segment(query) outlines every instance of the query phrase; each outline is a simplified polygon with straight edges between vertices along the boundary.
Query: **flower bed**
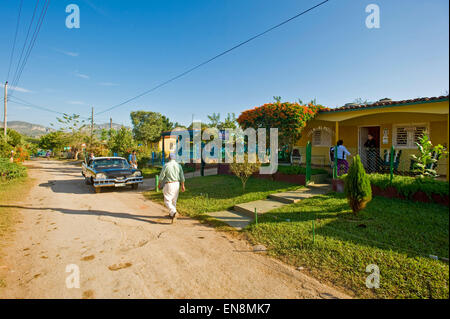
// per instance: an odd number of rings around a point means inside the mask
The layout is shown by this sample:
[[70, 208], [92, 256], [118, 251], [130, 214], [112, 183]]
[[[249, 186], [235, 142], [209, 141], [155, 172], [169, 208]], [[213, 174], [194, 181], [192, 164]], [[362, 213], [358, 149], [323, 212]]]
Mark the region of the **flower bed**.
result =
[[[393, 180], [391, 185], [389, 174], [368, 174], [371, 183], [372, 193], [375, 196], [381, 196], [389, 198], [396, 198], [405, 199], [422, 202], [433, 202], [448, 206], [449, 206], [449, 184], [448, 182], [436, 180], [428, 178], [418, 178], [402, 176], [394, 176]], [[345, 174], [338, 179], [333, 181], [333, 191], [342, 192], [345, 178]]]

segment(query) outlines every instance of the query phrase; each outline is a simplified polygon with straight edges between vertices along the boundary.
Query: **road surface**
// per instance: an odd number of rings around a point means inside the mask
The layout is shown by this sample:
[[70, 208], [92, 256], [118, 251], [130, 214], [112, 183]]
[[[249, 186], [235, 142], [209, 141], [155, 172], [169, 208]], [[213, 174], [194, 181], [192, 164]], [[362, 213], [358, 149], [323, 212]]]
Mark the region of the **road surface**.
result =
[[180, 217], [175, 224], [170, 224], [165, 208], [144, 198], [141, 191], [121, 190], [95, 194], [92, 188], [85, 184], [78, 165], [72, 163], [42, 160], [29, 162], [29, 175], [36, 181], [28, 196], [18, 203], [6, 203], [18, 208], [17, 213], [21, 214], [21, 222], [15, 226], [16, 231], [2, 253], [6, 256], [0, 265], [0, 275], [6, 278], [6, 288], [0, 288], [0, 298], [347, 298], [345, 294], [327, 286], [293, 268], [260, 253], [254, 253], [247, 242], [186, 217]]

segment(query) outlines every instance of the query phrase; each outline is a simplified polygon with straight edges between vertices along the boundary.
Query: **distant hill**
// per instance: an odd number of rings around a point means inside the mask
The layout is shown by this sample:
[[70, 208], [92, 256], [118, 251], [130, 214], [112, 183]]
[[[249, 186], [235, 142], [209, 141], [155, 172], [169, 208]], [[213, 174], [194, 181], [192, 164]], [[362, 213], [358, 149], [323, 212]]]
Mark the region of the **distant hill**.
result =
[[[12, 129], [24, 135], [32, 137], [37, 138], [46, 134], [52, 131], [54, 131], [54, 129], [46, 127], [42, 125], [36, 124], [20, 121], [8, 121], [8, 125], [7, 127]], [[0, 127], [4, 128], [3, 127], [3, 122], [0, 122]]]
[[[35, 124], [27, 122], [21, 121], [8, 121], [8, 127], [24, 135], [36, 138], [38, 138], [50, 132], [55, 131], [55, 129], [43, 126], [44, 125]], [[100, 131], [103, 129], [110, 129], [110, 123], [105, 123], [103, 124], [94, 124], [94, 131]], [[120, 124], [112, 123], [112, 128], [116, 130], [120, 129], [123, 126]], [[90, 130], [90, 126], [88, 124], [84, 130]], [[3, 128], [3, 122], [0, 121], [0, 128]]]

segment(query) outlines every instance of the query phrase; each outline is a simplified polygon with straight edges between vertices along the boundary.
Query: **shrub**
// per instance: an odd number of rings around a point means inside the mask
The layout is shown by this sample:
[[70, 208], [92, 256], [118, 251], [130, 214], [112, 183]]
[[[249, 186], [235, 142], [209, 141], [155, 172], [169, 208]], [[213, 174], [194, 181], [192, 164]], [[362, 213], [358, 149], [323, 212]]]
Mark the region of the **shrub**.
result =
[[10, 164], [9, 159], [0, 158], [0, 177], [2, 181], [6, 180], [10, 180], [22, 177], [26, 177], [27, 173], [25, 167], [17, 163], [11, 163]]
[[415, 143], [417, 145], [419, 154], [417, 155], [411, 155], [414, 162], [413, 167], [413, 172], [420, 177], [437, 177], [438, 175], [436, 171], [433, 167], [438, 161], [438, 158], [442, 155], [447, 156], [448, 154], [447, 150], [440, 144], [433, 146], [427, 134], [423, 134], [419, 141]]
[[371, 184], [380, 188], [385, 189], [390, 186], [394, 187], [399, 193], [407, 198], [409, 198], [415, 193], [419, 191], [423, 191], [430, 199], [432, 194], [436, 194], [444, 196], [449, 196], [449, 183], [446, 181], [435, 180], [434, 178], [424, 178], [418, 177], [400, 176], [396, 175], [393, 177], [392, 184], [390, 181], [390, 176], [386, 174], [370, 174], [369, 177]]
[[257, 172], [259, 170], [260, 164], [261, 163], [249, 163], [248, 160], [248, 155], [245, 155], [244, 162], [242, 163], [238, 163], [234, 162], [230, 164], [230, 168], [231, 172], [237, 176], [241, 181], [242, 182], [243, 192], [245, 192], [245, 189], [246, 183], [252, 174]]
[[368, 202], [372, 199], [372, 195], [370, 181], [365, 171], [360, 158], [357, 154], [353, 159], [353, 160], [348, 173], [345, 179], [345, 186], [344, 191], [348, 200], [348, 202], [354, 214], [356, 214], [360, 211], [365, 208]]

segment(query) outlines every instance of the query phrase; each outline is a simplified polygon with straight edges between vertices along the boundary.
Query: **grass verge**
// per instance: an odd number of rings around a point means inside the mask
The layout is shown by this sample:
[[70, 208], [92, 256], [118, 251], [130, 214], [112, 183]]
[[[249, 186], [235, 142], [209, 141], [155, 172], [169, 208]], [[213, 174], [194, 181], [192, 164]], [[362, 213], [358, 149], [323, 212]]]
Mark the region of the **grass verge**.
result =
[[[0, 182], [0, 251], [0, 263], [3, 258], [1, 251], [7, 241], [8, 237], [13, 229], [14, 224], [18, 221], [18, 217], [14, 213], [14, 209], [2, 206], [7, 204], [18, 200], [24, 198], [24, 196], [32, 186], [32, 180], [28, 178], [23, 177], [16, 179], [10, 181]], [[0, 288], [4, 287], [5, 285], [4, 281], [0, 277]]]
[[[369, 298], [449, 298], [449, 264], [429, 258], [429, 254], [449, 258], [449, 208], [438, 205], [375, 197], [358, 216], [353, 216], [343, 194], [332, 194], [306, 199], [296, 204], [287, 205], [267, 213], [258, 220], [258, 224], [251, 224], [246, 231], [252, 242], [265, 244], [269, 249], [269, 254], [295, 266], [303, 266], [317, 279], [342, 288], [358, 297]], [[365, 284], [367, 276], [366, 267], [372, 263], [380, 268], [380, 289], [368, 289]], [[315, 239], [313, 243], [313, 219]]]
[[[253, 178], [249, 179], [246, 186], [246, 193], [242, 192], [242, 185], [239, 179], [235, 176], [223, 175], [216, 175], [212, 176], [196, 177], [187, 179], [185, 184], [186, 188], [186, 192], [180, 194], [177, 204], [177, 208], [180, 213], [186, 215], [193, 217], [201, 217], [205, 218], [204, 213], [224, 210], [232, 208], [236, 204], [258, 200], [267, 198], [268, 195], [273, 193], [297, 189], [302, 186], [287, 183]], [[145, 194], [148, 199], [162, 203], [163, 199], [162, 192], [149, 191]]]
[[[142, 173], [143, 177], [144, 178], [154, 178], [155, 176], [160, 174], [162, 168], [157, 166], [149, 166], [141, 168], [140, 169]], [[184, 173], [194, 172], [196, 170], [192, 167], [189, 167], [182, 165]]]

